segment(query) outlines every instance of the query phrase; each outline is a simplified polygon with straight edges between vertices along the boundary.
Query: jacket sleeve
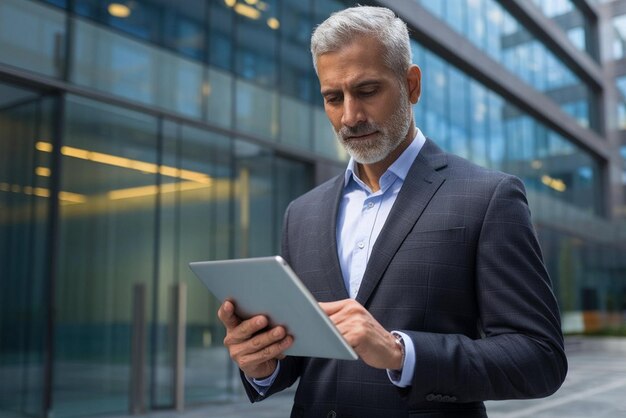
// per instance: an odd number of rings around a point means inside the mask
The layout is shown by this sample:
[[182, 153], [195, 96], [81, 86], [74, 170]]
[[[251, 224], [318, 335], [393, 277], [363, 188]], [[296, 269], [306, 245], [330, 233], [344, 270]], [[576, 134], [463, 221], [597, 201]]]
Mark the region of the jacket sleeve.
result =
[[475, 288], [480, 318], [479, 325], [483, 338], [475, 340], [461, 334], [438, 334], [425, 332], [405, 331], [414, 342], [416, 353], [416, 365], [412, 387], [398, 390], [411, 404], [427, 401], [467, 402], [504, 399], [545, 397], [556, 391], [565, 379], [567, 368], [558, 308], [542, 258], [541, 251], [531, 221], [523, 183], [515, 177], [506, 175], [495, 187], [483, 219], [476, 252], [475, 275]]

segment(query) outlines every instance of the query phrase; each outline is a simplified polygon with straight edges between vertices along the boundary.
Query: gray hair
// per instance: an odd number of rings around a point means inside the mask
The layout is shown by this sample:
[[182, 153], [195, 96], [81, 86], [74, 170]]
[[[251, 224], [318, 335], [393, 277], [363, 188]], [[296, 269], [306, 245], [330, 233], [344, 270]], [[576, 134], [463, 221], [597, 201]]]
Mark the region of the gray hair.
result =
[[357, 6], [336, 12], [315, 28], [311, 38], [311, 50], [314, 68], [317, 74], [317, 60], [320, 55], [337, 51], [359, 37], [367, 36], [379, 41], [384, 49], [383, 58], [385, 65], [401, 79], [405, 77], [406, 73], [412, 62], [408, 30], [406, 24], [390, 10], [383, 7]]

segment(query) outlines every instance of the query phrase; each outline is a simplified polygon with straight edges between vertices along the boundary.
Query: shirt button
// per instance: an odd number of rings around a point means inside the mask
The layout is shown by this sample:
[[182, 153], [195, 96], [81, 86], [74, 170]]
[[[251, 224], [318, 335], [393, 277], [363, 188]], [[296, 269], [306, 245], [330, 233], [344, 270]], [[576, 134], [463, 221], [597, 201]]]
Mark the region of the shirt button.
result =
[[359, 242], [357, 245], [359, 249], [363, 249], [365, 245], [364, 244], [363, 242]]
[[371, 208], [375, 205], [374, 204], [373, 202], [369, 202], [367, 205], [367, 208]]

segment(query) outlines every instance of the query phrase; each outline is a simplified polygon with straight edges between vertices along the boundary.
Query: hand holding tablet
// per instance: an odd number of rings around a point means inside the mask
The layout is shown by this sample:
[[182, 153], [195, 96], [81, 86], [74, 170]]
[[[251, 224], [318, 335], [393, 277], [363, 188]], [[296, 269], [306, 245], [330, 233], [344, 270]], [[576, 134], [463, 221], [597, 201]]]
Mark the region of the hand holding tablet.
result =
[[234, 304], [238, 318], [247, 319], [259, 314], [267, 317], [270, 322], [264, 326], [281, 325], [287, 334], [293, 336], [293, 344], [283, 352], [287, 355], [355, 360], [359, 357], [342, 337], [328, 317], [321, 309], [315, 299], [283, 259], [278, 256], [270, 257], [190, 263], [191, 269], [207, 287], [222, 303], [226, 300], [231, 300]]

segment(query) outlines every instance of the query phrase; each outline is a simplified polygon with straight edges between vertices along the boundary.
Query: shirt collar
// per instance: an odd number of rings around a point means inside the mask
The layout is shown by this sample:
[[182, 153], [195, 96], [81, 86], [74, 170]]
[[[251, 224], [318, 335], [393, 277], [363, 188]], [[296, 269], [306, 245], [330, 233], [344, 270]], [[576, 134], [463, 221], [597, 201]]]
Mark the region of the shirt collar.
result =
[[[412, 164], [424, 145], [426, 139], [420, 129], [416, 127], [416, 133], [413, 141], [392, 164], [387, 170], [387, 172], [391, 172], [403, 181], [404, 181]], [[358, 170], [357, 164], [352, 157], [350, 159], [344, 175], [344, 188], [348, 185], [351, 178], [358, 182], [360, 181], [357, 174]]]

